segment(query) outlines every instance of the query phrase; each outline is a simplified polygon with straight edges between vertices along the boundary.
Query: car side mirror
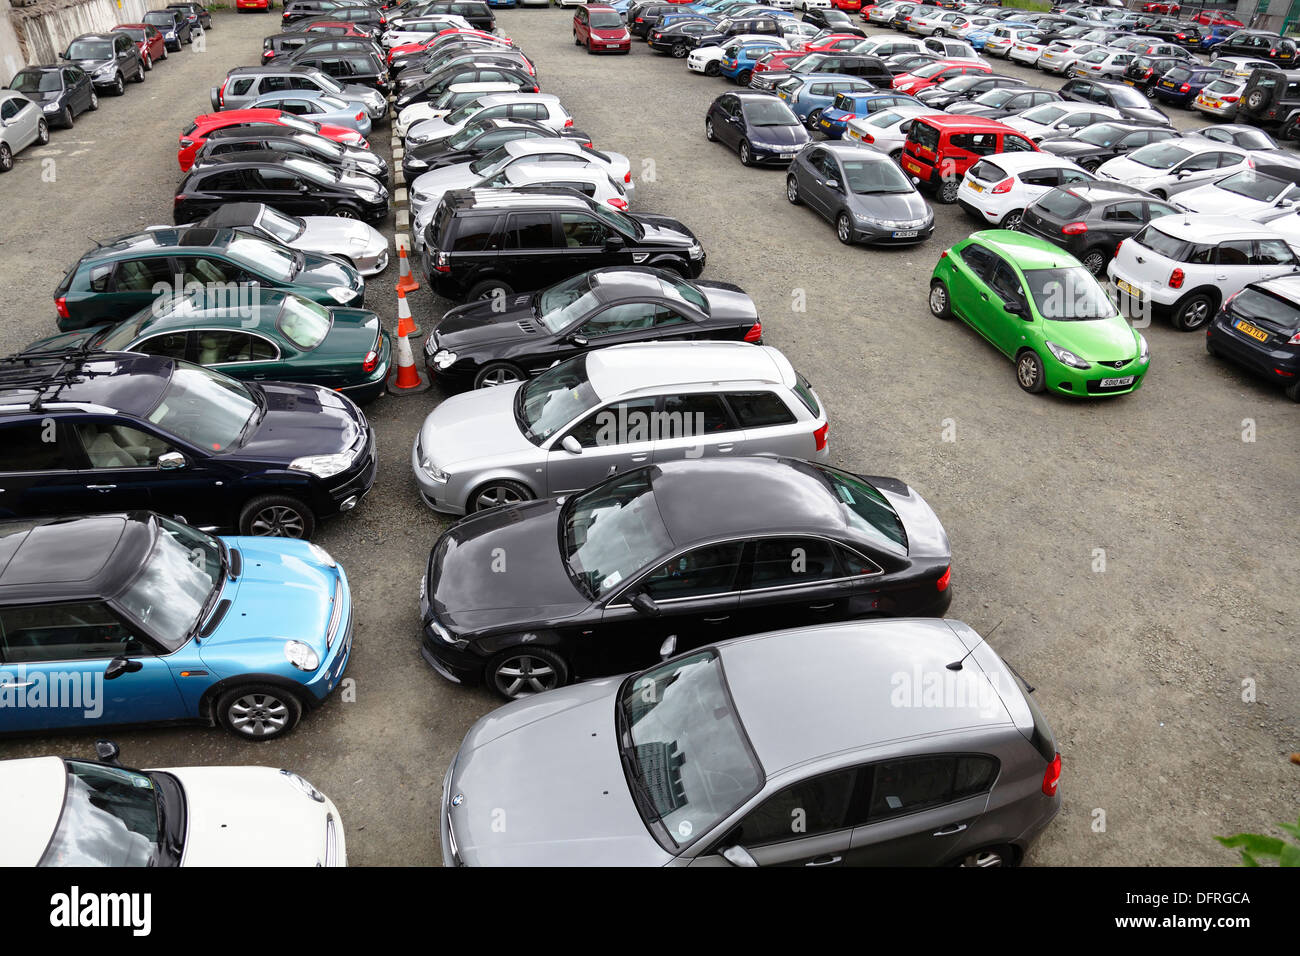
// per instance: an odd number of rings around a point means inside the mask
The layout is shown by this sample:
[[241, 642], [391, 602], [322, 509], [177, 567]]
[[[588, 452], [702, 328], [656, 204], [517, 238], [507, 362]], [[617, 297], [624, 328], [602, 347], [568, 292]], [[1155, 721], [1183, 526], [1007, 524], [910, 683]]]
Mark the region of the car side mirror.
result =
[[673, 656], [676, 651], [677, 640], [676, 635], [670, 635], [661, 645], [659, 651], [660, 659], [665, 661]]
[[125, 674], [137, 672], [143, 668], [142, 662], [129, 659], [123, 656], [118, 656], [111, 659], [106, 667], [104, 674], [104, 680], [113, 680]]
[[298, 191], [301, 193], [307, 193], [309, 190], [309, 186], [305, 183], [298, 183]]
[[561, 444], [565, 451], [575, 455], [580, 455], [583, 451], [582, 444], [572, 435], [567, 435], [562, 439]]
[[119, 746], [115, 742], [104, 739], [100, 739], [95, 742], [95, 751], [97, 759], [102, 762], [116, 766], [120, 766], [119, 758], [120, 750]]
[[832, 178], [825, 181], [825, 186], [830, 189], [838, 190], [840, 188], [840, 184], [838, 180]]
[[747, 868], [754, 868], [758, 867], [758, 863], [750, 853], [743, 847], [738, 845], [734, 845], [723, 850], [721, 854], [723, 858], [733, 866]]
[[662, 611], [650, 596], [644, 592], [639, 592], [631, 598], [630, 603], [633, 608], [641, 614], [648, 617], [656, 617], [661, 615]]
[[168, 452], [159, 456], [157, 460], [157, 467], [161, 470], [176, 470], [186, 467], [186, 460], [183, 454], [176, 452]]
[[578, 347], [585, 347], [589, 344], [589, 340], [587, 336], [577, 333], [575, 333], [569, 336], [569, 342]]
[[67, 53], [65, 52], [60, 52], [59, 54], [59, 58], [64, 60], [68, 59]]
[[603, 247], [606, 252], [612, 252], [624, 249], [624, 241], [622, 237], [618, 235], [611, 235], [606, 238], [604, 242]]

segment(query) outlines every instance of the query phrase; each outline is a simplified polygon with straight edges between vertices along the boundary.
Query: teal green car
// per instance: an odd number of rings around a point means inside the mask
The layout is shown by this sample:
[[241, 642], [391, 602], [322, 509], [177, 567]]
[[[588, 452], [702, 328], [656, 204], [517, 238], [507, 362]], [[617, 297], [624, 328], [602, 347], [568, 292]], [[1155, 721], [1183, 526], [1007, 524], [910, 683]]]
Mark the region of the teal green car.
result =
[[975, 233], [943, 252], [933, 272], [928, 302], [934, 316], [947, 320], [956, 314], [1014, 362], [1017, 382], [1027, 392], [1051, 391], [1081, 397], [1132, 393], [1140, 387], [1151, 362], [1146, 339], [1130, 326], [1097, 280], [1073, 257], [1056, 245], [1014, 231], [990, 230]]
[[75, 348], [152, 354], [197, 363], [244, 380], [293, 382], [317, 385], [342, 392], [360, 405], [383, 393], [391, 360], [391, 344], [378, 315], [366, 309], [327, 307], [296, 294], [279, 290], [255, 287], [235, 291], [211, 287], [195, 287], [177, 297], [162, 297], [122, 322], [55, 335], [30, 344], [24, 352], [34, 353]]

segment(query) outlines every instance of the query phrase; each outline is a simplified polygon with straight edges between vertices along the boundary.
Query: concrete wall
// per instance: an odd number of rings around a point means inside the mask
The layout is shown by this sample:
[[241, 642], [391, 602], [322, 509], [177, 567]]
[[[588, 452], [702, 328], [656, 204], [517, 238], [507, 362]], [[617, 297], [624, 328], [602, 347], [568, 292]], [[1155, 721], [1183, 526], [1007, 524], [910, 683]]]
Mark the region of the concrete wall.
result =
[[103, 31], [118, 23], [138, 22], [146, 11], [166, 4], [145, 0], [41, 0], [36, 5], [19, 8], [0, 8], [0, 85], [6, 84], [19, 69], [30, 63], [53, 63], [72, 38], [80, 34]]

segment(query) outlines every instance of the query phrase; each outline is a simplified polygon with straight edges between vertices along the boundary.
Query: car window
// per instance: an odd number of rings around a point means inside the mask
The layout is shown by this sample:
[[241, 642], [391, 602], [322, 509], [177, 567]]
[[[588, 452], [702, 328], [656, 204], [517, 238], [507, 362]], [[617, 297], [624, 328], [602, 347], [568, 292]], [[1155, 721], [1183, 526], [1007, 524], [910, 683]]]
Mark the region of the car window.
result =
[[982, 245], [972, 243], [958, 253], [963, 262], [981, 279], [987, 283], [991, 280], [995, 268], [999, 260], [992, 252]]
[[656, 399], [652, 397], [619, 402], [595, 411], [573, 428], [568, 434], [576, 439], [585, 448], [603, 447], [627, 444], [648, 444], [652, 439], [650, 424], [654, 419]]
[[0, 427], [0, 473], [48, 472], [62, 470], [65, 466], [63, 447], [60, 442], [62, 428], [50, 428], [44, 421], [23, 422]]
[[860, 807], [861, 801], [856, 799], [859, 772], [855, 767], [821, 775], [788, 786], [765, 800], [745, 817], [723, 842], [727, 845], [759, 846], [836, 831], [862, 823], [861, 814], [852, 813], [856, 802]]
[[872, 820], [884, 819], [939, 805], [989, 790], [996, 775], [997, 763], [991, 758], [980, 756], [961, 757], [944, 755], [911, 758], [880, 763], [874, 769], [869, 815]]
[[1255, 241], [1252, 257], [1253, 264], [1266, 266], [1287, 265], [1295, 264], [1296, 260], [1294, 255], [1286, 242], [1280, 239], [1261, 239]]
[[132, 350], [140, 353], [176, 359], [187, 359], [189, 333], [181, 332], [156, 334], [135, 345]]
[[[496, 216], [471, 216], [460, 219], [454, 240], [449, 251], [456, 252], [474, 252], [483, 251], [489, 248], [495, 233], [497, 220]], [[554, 246], [553, 238], [545, 243], [545, 247]]]
[[1251, 240], [1222, 241], [1218, 247], [1218, 263], [1222, 265], [1246, 265], [1250, 264], [1253, 249]]
[[156, 284], [165, 284], [169, 287], [175, 281], [169, 258], [164, 257], [149, 258], [123, 261], [118, 263], [114, 276], [114, 288], [118, 291], [153, 291]]
[[755, 428], [795, 423], [796, 419], [794, 414], [779, 396], [771, 392], [745, 392], [741, 393], [728, 393], [726, 398], [741, 428]]
[[552, 214], [548, 212], [539, 213], [516, 213], [509, 216], [504, 234], [504, 249], [544, 249], [554, 247], [554, 240]]
[[997, 260], [991, 281], [989, 283], [991, 290], [1005, 302], [1024, 302], [1024, 291], [1019, 278], [1014, 269], [1006, 262], [995, 256]]
[[1113, 205], [1107, 208], [1103, 215], [1104, 219], [1118, 222], [1139, 223], [1145, 221], [1144, 208], [1144, 203], [1140, 201], [1125, 201]]
[[139, 656], [151, 653], [107, 606], [99, 602], [83, 602], [0, 609], [0, 643], [5, 663], [32, 663], [94, 659], [109, 659], [122, 655]]
[[829, 543], [818, 538], [762, 538], [755, 543], [750, 590], [810, 584], [843, 577], [844, 573], [837, 561], [835, 548]]
[[591, 216], [579, 213], [560, 213], [561, 229], [566, 248], [585, 248], [602, 246], [608, 234], [606, 227]]
[[205, 257], [194, 256], [192, 257], [180, 257], [178, 261], [184, 283], [196, 282], [201, 284], [233, 281], [238, 271], [233, 265]]
[[661, 420], [664, 424], [659, 435], [665, 438], [683, 436], [706, 436], [733, 430], [734, 426], [727, 409], [720, 396], [715, 394], [703, 393], [699, 394], [671, 395], [665, 398]]
[[168, 443], [150, 434], [128, 426], [101, 422], [88, 422], [72, 425], [73, 430], [79, 439], [91, 469], [154, 468], [160, 456], [174, 450]]
[[1040, 187], [1054, 187], [1060, 183], [1062, 170], [1058, 168], [1046, 168], [1042, 169], [1025, 171], [1020, 176], [1021, 181], [1026, 185]]
[[730, 592], [735, 586], [742, 550], [741, 542], [733, 542], [699, 548], [685, 553], [654, 570], [640, 582], [639, 589], [658, 601], [680, 598], [694, 598]]
[[656, 307], [650, 303], [628, 303], [613, 306], [604, 310], [586, 322], [578, 329], [578, 333], [592, 338], [629, 332], [646, 330], [654, 327]]
[[262, 337], [239, 331], [227, 330], [205, 330], [198, 333], [198, 348], [196, 362], [203, 365], [213, 365], [274, 360], [278, 357], [278, 350]]

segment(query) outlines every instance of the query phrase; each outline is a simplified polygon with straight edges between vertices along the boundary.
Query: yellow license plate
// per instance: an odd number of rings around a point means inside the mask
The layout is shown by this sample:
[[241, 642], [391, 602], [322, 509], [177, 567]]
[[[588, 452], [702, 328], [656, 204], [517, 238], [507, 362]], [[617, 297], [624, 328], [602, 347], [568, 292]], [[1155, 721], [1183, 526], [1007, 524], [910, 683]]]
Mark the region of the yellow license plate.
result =
[[903, 160], [903, 166], [915, 175], [922, 175], [922, 168], [914, 162], [906, 159]]
[[1116, 285], [1119, 290], [1135, 298], [1141, 299], [1141, 291], [1126, 281], [1116, 279]]
[[1134, 81], [1129, 79], [1125, 79], [1124, 81], [1127, 85], [1131, 86], [1135, 86], [1135, 82]]
[[984, 192], [984, 187], [980, 184], [972, 181], [968, 181], [968, 183], [972, 189], [978, 192]]
[[1243, 320], [1239, 320], [1233, 324], [1235, 328], [1248, 336], [1261, 342], [1266, 342], [1269, 337], [1269, 333]]
[[1222, 105], [1221, 101], [1217, 100], [1211, 100], [1206, 102], [1203, 104], [1211, 108], [1220, 108]]
[[831, 124], [829, 120], [825, 119], [821, 119], [820, 124], [823, 127], [828, 129], [831, 128]]

